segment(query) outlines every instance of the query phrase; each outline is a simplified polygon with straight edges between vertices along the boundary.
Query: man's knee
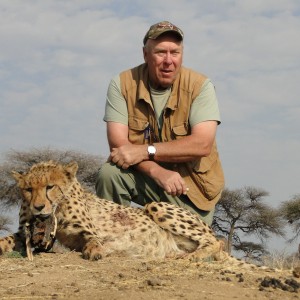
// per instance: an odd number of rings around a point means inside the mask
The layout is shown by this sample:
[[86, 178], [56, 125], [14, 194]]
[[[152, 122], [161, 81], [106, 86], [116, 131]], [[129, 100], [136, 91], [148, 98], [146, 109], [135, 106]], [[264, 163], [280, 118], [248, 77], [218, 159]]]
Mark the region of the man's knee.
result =
[[100, 196], [103, 192], [103, 190], [110, 189], [113, 181], [118, 177], [120, 176], [120, 169], [114, 165], [108, 162], [102, 165], [98, 173], [96, 180], [96, 184], [95, 186], [97, 195]]
[[103, 164], [100, 169], [97, 177], [97, 181], [111, 181], [112, 178], [115, 178], [120, 176], [121, 174], [121, 169], [119, 168], [115, 165], [111, 163], [107, 162]]
[[132, 180], [131, 176], [128, 176], [130, 172], [128, 170], [124, 170], [110, 163], [104, 163], [101, 167], [99, 171], [95, 186], [98, 197], [113, 201], [119, 204], [122, 204], [127, 206], [130, 205], [131, 197], [131, 191], [133, 190], [134, 184], [133, 180]]

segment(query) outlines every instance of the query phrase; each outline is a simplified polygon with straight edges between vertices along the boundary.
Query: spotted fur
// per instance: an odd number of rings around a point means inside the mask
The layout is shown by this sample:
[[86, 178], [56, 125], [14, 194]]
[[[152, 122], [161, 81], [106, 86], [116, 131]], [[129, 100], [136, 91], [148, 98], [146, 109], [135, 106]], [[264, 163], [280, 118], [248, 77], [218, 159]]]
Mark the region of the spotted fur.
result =
[[31, 219], [40, 216], [44, 218], [51, 215], [54, 209], [57, 223], [56, 239], [64, 246], [77, 251], [81, 251], [84, 259], [97, 260], [112, 254], [118, 254], [151, 259], [171, 257], [186, 257], [192, 259], [202, 259], [208, 257], [219, 259], [229, 256], [222, 249], [222, 242], [216, 239], [211, 229], [195, 215], [181, 208], [165, 202], [153, 202], [142, 208], [124, 207], [107, 200], [101, 199], [95, 195], [84, 190], [76, 178], [76, 174], [78, 167], [77, 162], [64, 165], [50, 161], [36, 164], [25, 174], [12, 172], [23, 195], [23, 200], [20, 211], [19, 229], [16, 234], [0, 239], [0, 254], [17, 249], [25, 245], [26, 239], [24, 233]]

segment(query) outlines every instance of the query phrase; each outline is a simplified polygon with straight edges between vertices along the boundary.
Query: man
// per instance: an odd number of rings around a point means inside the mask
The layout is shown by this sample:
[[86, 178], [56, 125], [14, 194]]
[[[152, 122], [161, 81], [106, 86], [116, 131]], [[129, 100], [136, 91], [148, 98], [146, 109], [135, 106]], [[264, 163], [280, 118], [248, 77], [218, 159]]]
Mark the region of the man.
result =
[[211, 225], [215, 205], [220, 198], [224, 183], [224, 177], [215, 142], [217, 126], [220, 122], [220, 118], [217, 100], [214, 87], [207, 77], [182, 66], [183, 52], [183, 32], [176, 26], [166, 21], [151, 26], [144, 38], [143, 54], [145, 63], [130, 70], [123, 72], [114, 78], [109, 85], [104, 119], [107, 125], [107, 135], [110, 148], [110, 156], [108, 162], [101, 167], [96, 184], [97, 195], [102, 198], [109, 199], [124, 205], [130, 205], [131, 201], [142, 205], [154, 201], [167, 201], [196, 213], [207, 223]]

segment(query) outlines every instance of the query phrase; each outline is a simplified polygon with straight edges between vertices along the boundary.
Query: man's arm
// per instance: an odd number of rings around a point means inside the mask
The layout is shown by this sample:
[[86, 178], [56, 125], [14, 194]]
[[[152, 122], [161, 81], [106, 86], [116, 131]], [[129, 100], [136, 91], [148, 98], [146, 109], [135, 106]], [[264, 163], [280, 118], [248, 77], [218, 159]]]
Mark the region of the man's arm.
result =
[[[191, 134], [180, 139], [166, 142], [156, 143], [154, 144], [157, 150], [155, 156], [155, 161], [164, 162], [185, 162], [193, 160], [197, 158], [207, 156], [210, 154], [215, 138], [217, 127], [217, 121], [206, 121], [195, 125], [192, 129]], [[114, 122], [107, 122], [107, 130], [108, 140], [111, 151], [111, 158], [114, 163], [121, 167], [124, 165], [124, 168], [141, 162], [148, 159], [147, 144], [139, 145], [132, 145], [128, 139], [128, 126], [126, 125]]]
[[109, 159], [119, 166], [125, 169], [136, 164], [140, 162], [148, 159], [147, 145], [135, 145], [131, 144], [128, 138], [128, 126], [120, 123], [114, 122], [107, 122], [107, 136], [110, 149], [111, 153]]
[[[167, 193], [174, 195], [179, 195], [186, 192], [187, 188], [184, 181], [179, 173], [166, 169], [162, 167], [154, 161], [148, 161], [149, 158], [147, 149], [148, 145], [132, 145], [128, 139], [128, 126], [120, 123], [112, 122], [107, 122], [107, 132], [108, 140], [111, 151], [110, 158], [112, 162], [125, 169], [131, 166], [154, 179]], [[155, 160], [161, 162], [174, 162], [174, 163], [190, 161], [200, 157], [209, 155], [216, 135], [217, 122], [213, 121], [207, 121], [195, 125], [192, 129], [190, 135], [178, 140], [155, 144], [157, 151], [155, 156]]]
[[193, 128], [192, 126], [191, 134], [182, 138], [178, 140], [174, 140], [162, 143], [155, 144], [156, 150], [155, 160], [163, 162], [172, 162], [176, 163], [181, 162], [185, 162], [197, 159], [198, 158], [208, 156], [210, 153], [215, 139], [217, 127], [217, 121], [206, 121], [196, 124]]

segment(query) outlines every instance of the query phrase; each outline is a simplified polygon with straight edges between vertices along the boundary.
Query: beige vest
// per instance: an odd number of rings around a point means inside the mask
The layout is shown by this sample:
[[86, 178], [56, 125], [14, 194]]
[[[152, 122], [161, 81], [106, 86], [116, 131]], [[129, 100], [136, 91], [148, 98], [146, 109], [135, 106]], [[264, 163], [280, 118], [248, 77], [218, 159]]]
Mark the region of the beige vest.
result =
[[[121, 87], [121, 91], [127, 102], [128, 113], [129, 139], [133, 144], [141, 144], [148, 143], [163, 142], [182, 138], [190, 134], [191, 129], [188, 121], [191, 105], [194, 100], [199, 94], [206, 77], [189, 69], [182, 67], [173, 85], [171, 94], [169, 98], [163, 114], [163, 124], [160, 137], [148, 85], [148, 71], [147, 64], [143, 64], [130, 70], [125, 71], [120, 74]], [[220, 198], [222, 189], [224, 188], [224, 176], [216, 145], [214, 142], [211, 153], [208, 157], [203, 157], [194, 161], [185, 163], [171, 164], [169, 168], [180, 173], [189, 188], [188, 195], [189, 199], [199, 208], [208, 211], [212, 209]]]

